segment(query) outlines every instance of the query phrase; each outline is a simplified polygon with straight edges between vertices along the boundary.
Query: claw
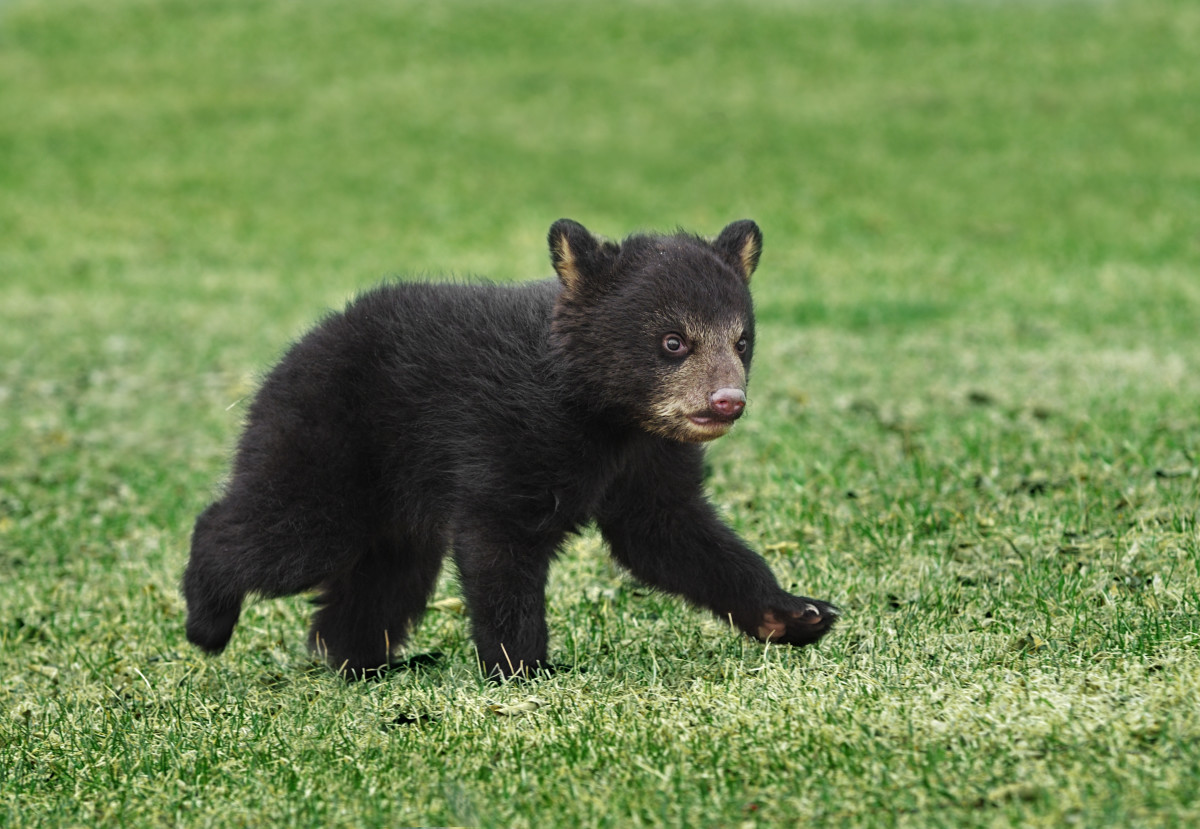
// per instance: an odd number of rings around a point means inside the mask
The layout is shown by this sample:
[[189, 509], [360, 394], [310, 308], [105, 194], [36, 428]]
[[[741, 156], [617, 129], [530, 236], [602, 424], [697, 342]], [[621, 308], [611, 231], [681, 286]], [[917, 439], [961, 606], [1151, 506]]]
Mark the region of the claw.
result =
[[758, 639], [768, 642], [778, 642], [796, 645], [802, 645], [817, 641], [829, 630], [841, 614], [835, 607], [809, 600], [803, 601], [799, 609], [787, 610], [765, 610], [754, 633]]

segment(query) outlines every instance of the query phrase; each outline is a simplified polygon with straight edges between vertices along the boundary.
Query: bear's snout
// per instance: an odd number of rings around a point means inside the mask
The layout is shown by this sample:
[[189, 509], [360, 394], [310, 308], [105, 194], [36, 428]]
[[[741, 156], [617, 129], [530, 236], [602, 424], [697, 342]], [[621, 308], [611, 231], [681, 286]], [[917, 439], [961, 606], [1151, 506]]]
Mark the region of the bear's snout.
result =
[[741, 389], [731, 388], [722, 388], [712, 393], [709, 398], [709, 404], [713, 413], [723, 419], [736, 420], [743, 412], [746, 401], [745, 393]]

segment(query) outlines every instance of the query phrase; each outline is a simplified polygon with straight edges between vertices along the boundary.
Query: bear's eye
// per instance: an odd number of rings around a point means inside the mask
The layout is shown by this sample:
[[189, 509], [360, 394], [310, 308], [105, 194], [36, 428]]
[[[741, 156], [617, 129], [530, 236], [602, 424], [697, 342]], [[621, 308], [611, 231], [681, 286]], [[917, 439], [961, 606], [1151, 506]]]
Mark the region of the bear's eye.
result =
[[747, 338], [743, 336], [736, 342], [735, 347], [738, 354], [743, 354], [747, 351], [748, 343]]
[[676, 333], [667, 333], [662, 339], [662, 348], [669, 356], [680, 357], [686, 355], [689, 350], [687, 343], [682, 336]]

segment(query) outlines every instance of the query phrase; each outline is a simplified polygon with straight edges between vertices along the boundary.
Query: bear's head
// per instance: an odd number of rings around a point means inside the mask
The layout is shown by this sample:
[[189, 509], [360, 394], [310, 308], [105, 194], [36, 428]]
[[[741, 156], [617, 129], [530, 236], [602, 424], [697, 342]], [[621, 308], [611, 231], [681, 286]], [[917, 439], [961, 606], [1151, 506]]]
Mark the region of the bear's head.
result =
[[761, 251], [762, 233], [752, 220], [730, 223], [713, 242], [681, 232], [670, 235], [633, 235], [618, 244], [597, 239], [580, 224], [564, 218], [550, 227], [549, 240], [552, 261], [561, 283], [552, 324], [552, 344], [566, 367], [564, 382], [581, 395], [598, 414], [631, 423], [663, 438], [698, 443], [724, 435], [743, 411], [748, 373], [754, 344], [754, 319], [749, 284]]

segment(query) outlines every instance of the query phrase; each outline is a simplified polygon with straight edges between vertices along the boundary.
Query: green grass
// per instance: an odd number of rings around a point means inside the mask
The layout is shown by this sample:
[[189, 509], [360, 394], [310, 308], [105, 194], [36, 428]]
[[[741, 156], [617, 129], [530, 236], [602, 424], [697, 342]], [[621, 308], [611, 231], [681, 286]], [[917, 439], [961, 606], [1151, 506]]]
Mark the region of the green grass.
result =
[[[1200, 821], [1200, 306], [1200, 7], [1187, 0], [1042, 2], [552, 3], [299, 3], [280, 0], [12, 0], [0, 6], [0, 825], [181, 825], [786, 826], [1183, 825]], [[205, 659], [186, 644], [178, 589], [191, 521], [217, 490], [256, 378], [324, 310], [390, 273], [484, 274], [506, 280], [548, 275], [545, 230], [562, 215], [614, 237], [642, 227], [716, 232], [731, 218], [755, 217], [767, 235], [756, 291], [761, 324], [749, 416], [710, 452], [712, 497], [787, 583], [843, 606], [846, 619], [819, 648], [765, 648], [621, 575], [589, 533], [558, 562], [549, 593], [552, 657], [586, 669], [532, 684], [493, 687], [478, 679], [464, 616], [433, 609], [412, 646], [449, 654], [442, 664], [375, 683], [347, 685], [308, 659], [303, 598], [253, 604], [222, 659]]]

